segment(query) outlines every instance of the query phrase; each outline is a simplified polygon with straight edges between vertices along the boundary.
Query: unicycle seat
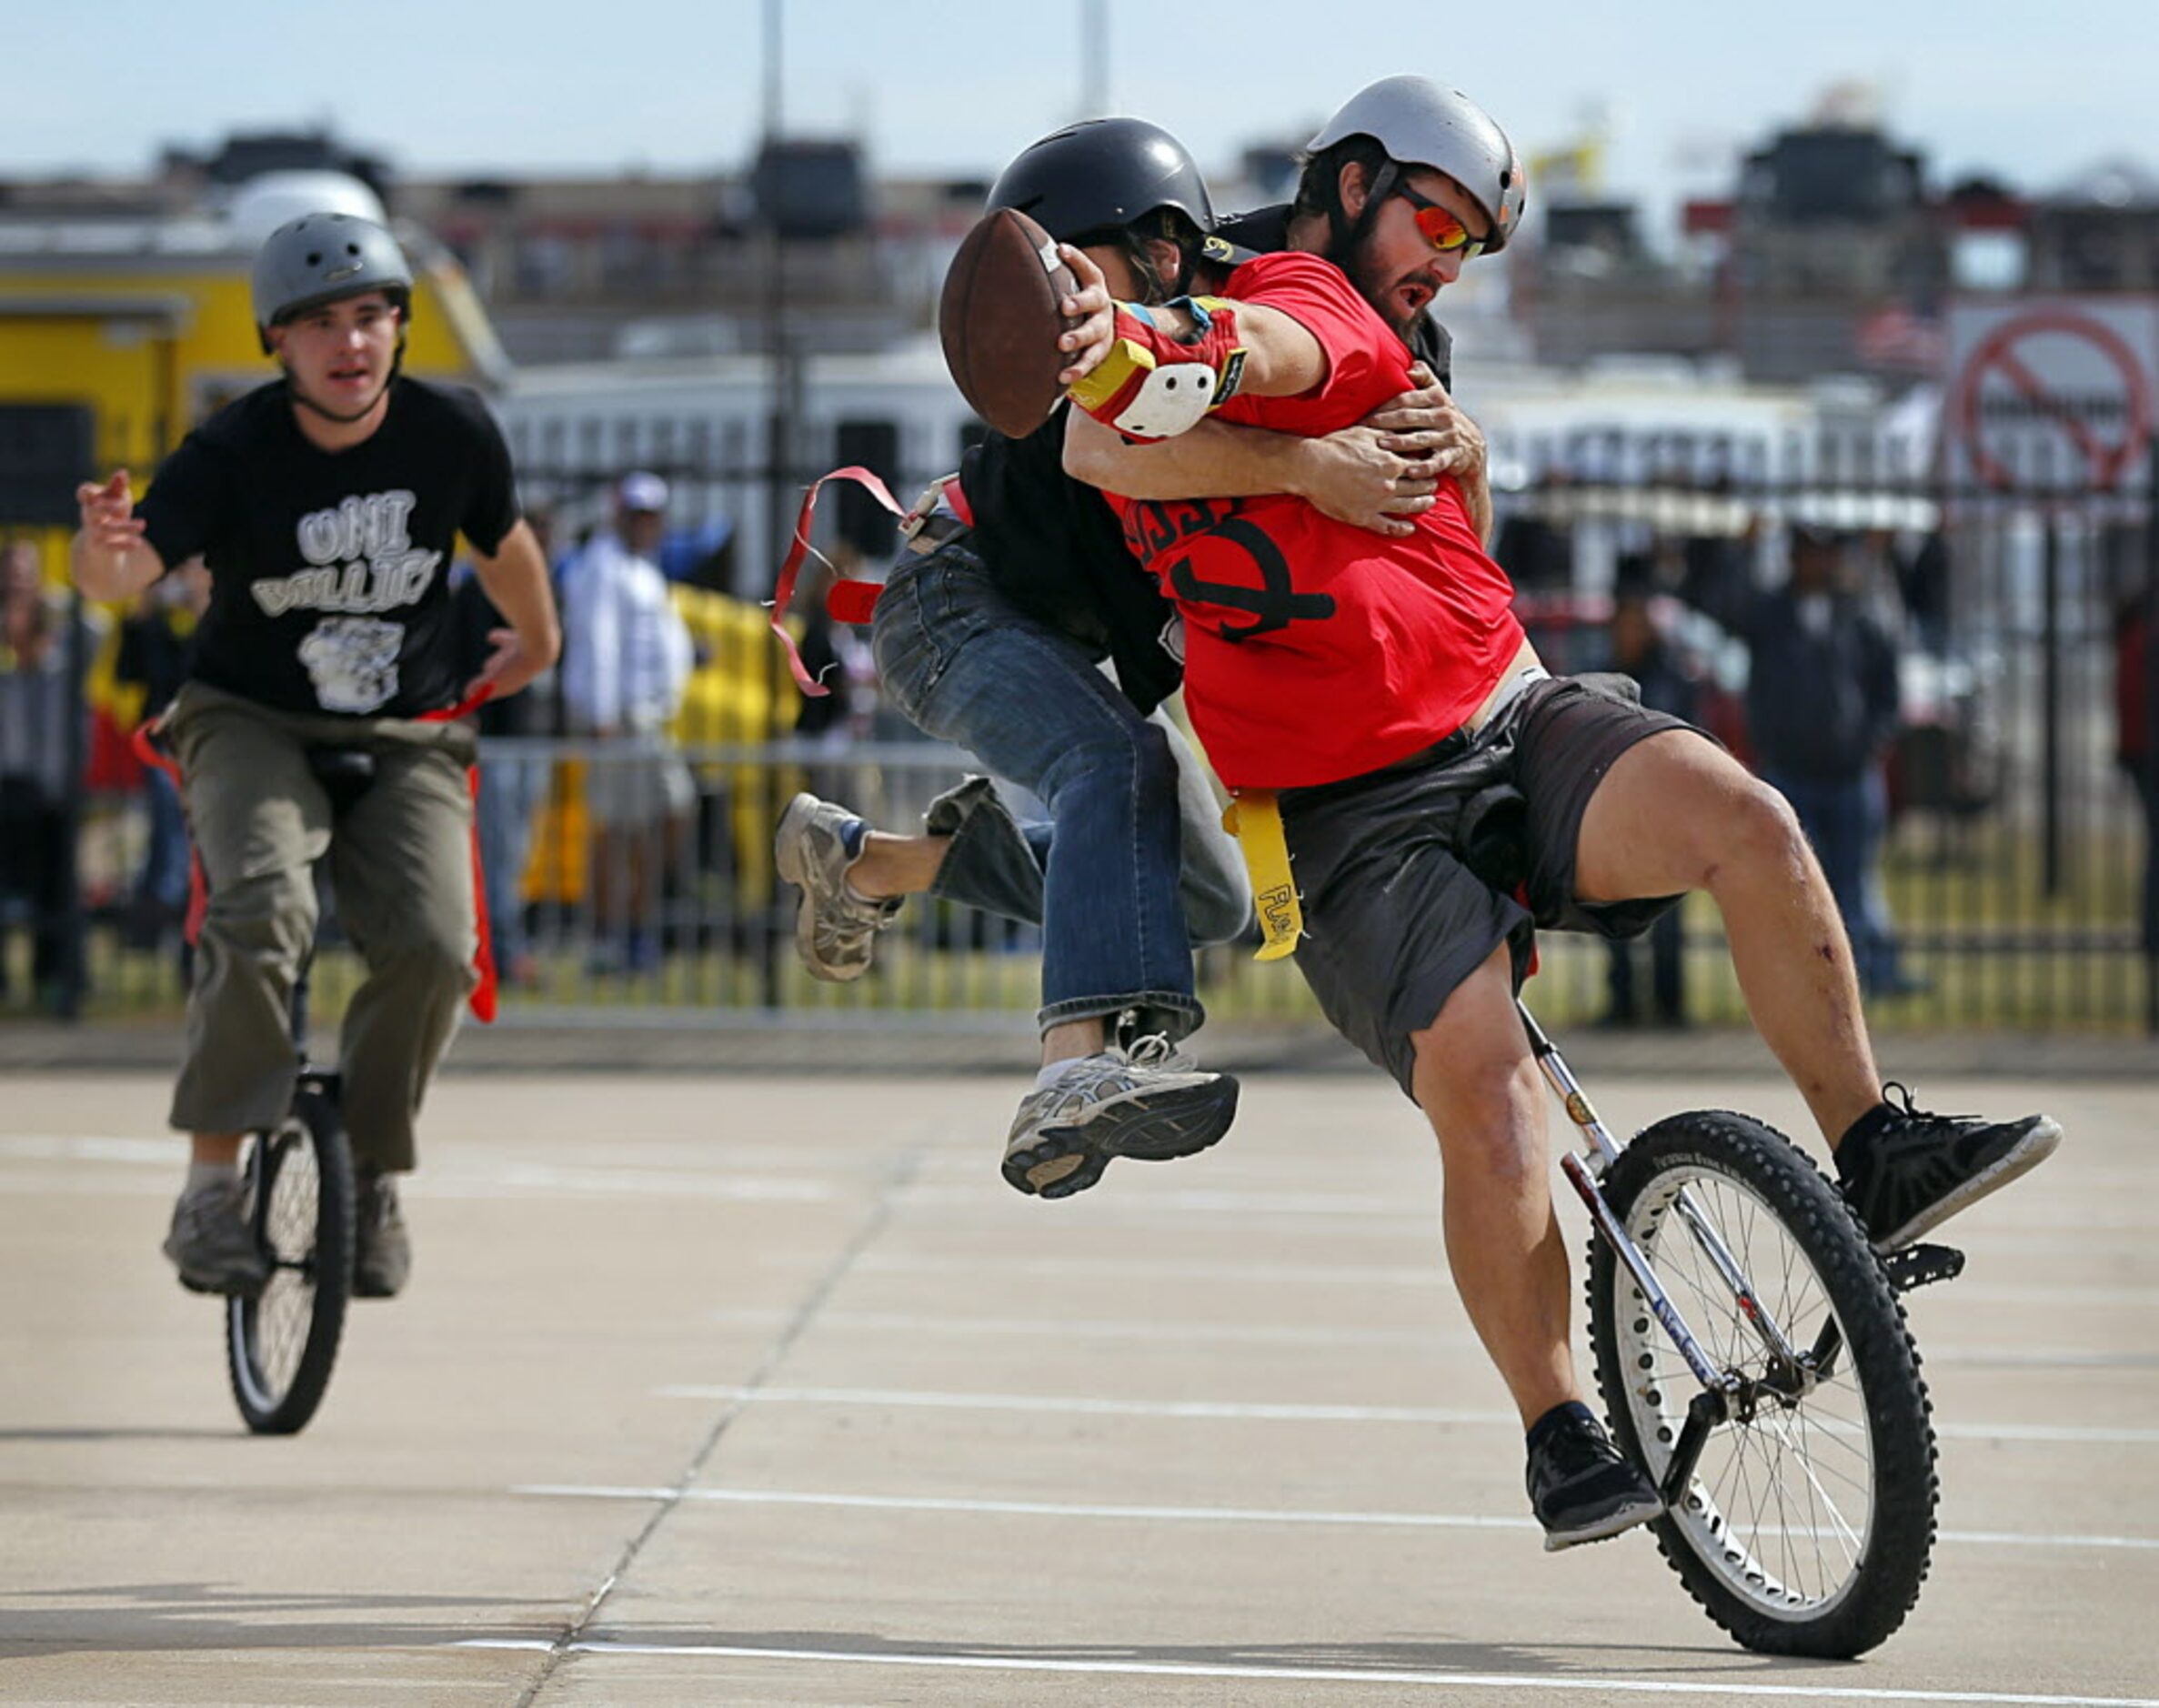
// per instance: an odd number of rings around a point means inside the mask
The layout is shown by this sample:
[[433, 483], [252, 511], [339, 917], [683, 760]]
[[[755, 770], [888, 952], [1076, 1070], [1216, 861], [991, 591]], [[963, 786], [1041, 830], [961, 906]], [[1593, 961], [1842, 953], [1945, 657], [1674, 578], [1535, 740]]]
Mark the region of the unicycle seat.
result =
[[369, 749], [340, 746], [310, 746], [305, 750], [309, 770], [328, 795], [334, 814], [343, 815], [366, 791], [377, 775], [377, 755]]

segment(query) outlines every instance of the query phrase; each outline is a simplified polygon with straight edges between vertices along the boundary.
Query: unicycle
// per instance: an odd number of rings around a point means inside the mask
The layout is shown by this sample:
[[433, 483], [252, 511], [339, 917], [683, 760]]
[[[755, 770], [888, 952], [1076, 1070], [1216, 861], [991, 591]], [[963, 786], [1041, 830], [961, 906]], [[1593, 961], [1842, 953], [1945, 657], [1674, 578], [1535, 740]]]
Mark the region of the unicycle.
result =
[[257, 1434], [294, 1434], [310, 1421], [326, 1391], [350, 1299], [355, 1233], [355, 1186], [339, 1105], [336, 1074], [302, 1068], [288, 1116], [277, 1127], [251, 1136], [243, 1168], [247, 1215], [269, 1268], [268, 1280], [257, 1294], [227, 1299], [226, 1340], [231, 1392], [248, 1429]]
[[1743, 1114], [1700, 1111], [1669, 1117], [1620, 1148], [1603, 1128], [1557, 1049], [1522, 1010], [1538, 1066], [1589, 1144], [1561, 1162], [1593, 1221], [1586, 1291], [1596, 1374], [1615, 1444], [1657, 1483], [1668, 1511], [1652, 1526], [1663, 1556], [1710, 1617], [1745, 1648], [1771, 1653], [1852, 1658], [1887, 1639], [1914, 1606], [1930, 1563], [1939, 1486], [1931, 1404], [1899, 1294], [1962, 1270], [1962, 1253], [1928, 1245], [1878, 1258], [1841, 1197], [1807, 1156], [1781, 1133]]
[[[356, 1190], [341, 1110], [340, 1075], [306, 1065], [309, 973], [304, 966], [292, 993], [291, 1026], [300, 1064], [290, 1110], [279, 1125], [250, 1137], [242, 1170], [247, 1216], [268, 1268], [268, 1280], [257, 1294], [227, 1298], [226, 1334], [228, 1374], [235, 1402], [252, 1433], [294, 1434], [312, 1419], [328, 1386], [351, 1295], [356, 1241]], [[363, 749], [311, 749], [309, 765], [339, 814], [363, 793], [373, 776], [373, 758]]]

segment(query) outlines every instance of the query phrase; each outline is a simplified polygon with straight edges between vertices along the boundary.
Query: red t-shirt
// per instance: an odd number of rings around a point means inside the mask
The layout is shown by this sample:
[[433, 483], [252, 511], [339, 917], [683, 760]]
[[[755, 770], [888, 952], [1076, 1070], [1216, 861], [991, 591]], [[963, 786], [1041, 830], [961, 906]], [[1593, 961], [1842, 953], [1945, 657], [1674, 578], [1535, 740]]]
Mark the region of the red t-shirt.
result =
[[[1303, 500], [1287, 496], [1160, 503], [1111, 497], [1133, 549], [1184, 614], [1187, 703], [1195, 729], [1221, 780], [1233, 789], [1315, 786], [1383, 768], [1431, 746], [1458, 728], [1492, 690], [1522, 642], [1507, 577], [1481, 548], [1459, 487], [1448, 480], [1410, 538], [1390, 538], [1328, 518]], [[1350, 425], [1408, 387], [1409, 351], [1336, 267], [1311, 256], [1290, 253], [1260, 256], [1234, 273], [1224, 295], [1285, 312], [1318, 337], [1329, 356], [1329, 376], [1317, 390], [1299, 397], [1235, 397], [1218, 412], [1222, 420], [1316, 437]]]

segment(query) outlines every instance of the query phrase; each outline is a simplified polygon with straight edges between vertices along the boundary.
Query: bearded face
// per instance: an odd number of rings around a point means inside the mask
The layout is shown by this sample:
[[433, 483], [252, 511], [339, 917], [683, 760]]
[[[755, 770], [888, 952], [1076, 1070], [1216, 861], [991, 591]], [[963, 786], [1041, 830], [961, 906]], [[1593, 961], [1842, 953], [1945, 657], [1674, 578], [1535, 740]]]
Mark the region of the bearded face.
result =
[[[1351, 254], [1345, 268], [1354, 286], [1405, 343], [1440, 291], [1458, 278], [1466, 258], [1461, 248], [1438, 249], [1418, 222], [1417, 210], [1407, 196], [1398, 194], [1387, 196]], [[1426, 167], [1411, 167], [1401, 182], [1421, 200], [1451, 213], [1471, 236], [1487, 230], [1489, 223], [1479, 207], [1452, 178]]]

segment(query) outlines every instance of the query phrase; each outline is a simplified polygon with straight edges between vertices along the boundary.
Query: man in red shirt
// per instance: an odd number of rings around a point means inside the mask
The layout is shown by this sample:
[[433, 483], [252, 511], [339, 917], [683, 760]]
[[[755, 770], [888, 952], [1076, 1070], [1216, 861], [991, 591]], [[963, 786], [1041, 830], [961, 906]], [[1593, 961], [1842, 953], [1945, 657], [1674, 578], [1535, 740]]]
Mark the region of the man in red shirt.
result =
[[[1551, 1549], [1599, 1539], [1657, 1516], [1662, 1503], [1642, 1471], [1622, 1462], [1582, 1400], [1568, 1347], [1568, 1264], [1549, 1192], [1541, 1084], [1513, 1002], [1537, 924], [1632, 936], [1688, 889], [1707, 889], [1721, 909], [1750, 1011], [1823, 1127], [1853, 1210], [1879, 1250], [1893, 1250], [2044, 1160], [2060, 1130], [2041, 1115], [1998, 1125], [1936, 1117], [1885, 1102], [1864, 1028], [1850, 949], [1823, 877], [1788, 805], [1697, 729], [1642, 707], [1621, 678], [1551, 678], [1511, 614], [1508, 579], [1482, 549], [1477, 493], [1451, 477], [1405, 539], [1345, 529], [1295, 498], [1118, 503], [1132, 544], [1184, 617], [1188, 708], [1217, 772], [1233, 790], [1276, 790], [1307, 926], [1299, 962], [1333, 1024], [1396, 1078], [1432, 1122], [1445, 1163], [1445, 1236], [1458, 1289], [1529, 1430], [1529, 1491]], [[1502, 132], [1467, 98], [1418, 77], [1393, 77], [1361, 92], [1317, 136], [1292, 216], [1328, 222], [1321, 254], [1267, 255], [1237, 269], [1220, 297], [1117, 313], [1100, 360], [1073, 391], [1067, 467], [1110, 491], [1146, 491], [1146, 445], [1208, 418], [1313, 435], [1356, 419], [1407, 386], [1404, 333], [1470, 256], [1504, 244], [1523, 206], [1521, 171]], [[1499, 872], [1483, 833], [1511, 817], [1521, 869]]]

